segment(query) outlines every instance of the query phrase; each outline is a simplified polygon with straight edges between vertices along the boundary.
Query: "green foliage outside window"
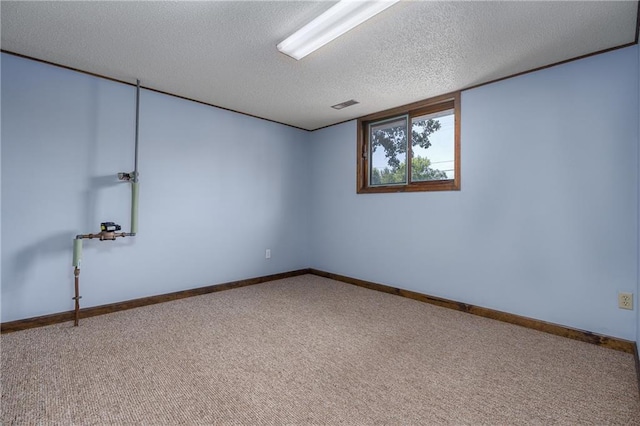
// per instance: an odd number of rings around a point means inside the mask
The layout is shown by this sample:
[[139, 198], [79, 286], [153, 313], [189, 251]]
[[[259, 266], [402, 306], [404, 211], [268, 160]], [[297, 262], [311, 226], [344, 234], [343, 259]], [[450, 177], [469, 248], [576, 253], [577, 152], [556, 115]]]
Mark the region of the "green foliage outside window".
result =
[[[383, 149], [388, 166], [383, 169], [373, 167], [371, 171], [371, 185], [399, 184], [407, 183], [406, 161], [407, 143], [405, 126], [393, 126], [395, 127], [382, 128], [372, 131], [371, 148], [372, 155], [379, 148]], [[431, 168], [431, 162], [428, 158], [415, 155], [411, 149], [412, 172], [411, 177], [412, 182], [447, 179], [446, 172]], [[429, 136], [441, 128], [440, 122], [435, 119], [413, 121], [412, 127], [412, 146], [427, 149], [432, 145]]]

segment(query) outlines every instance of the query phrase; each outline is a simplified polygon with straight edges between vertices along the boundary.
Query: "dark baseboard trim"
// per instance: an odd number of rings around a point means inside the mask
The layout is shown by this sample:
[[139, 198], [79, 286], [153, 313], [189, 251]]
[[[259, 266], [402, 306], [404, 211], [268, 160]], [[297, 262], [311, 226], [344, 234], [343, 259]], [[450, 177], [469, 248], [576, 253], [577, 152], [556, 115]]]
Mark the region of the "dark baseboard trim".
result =
[[[416, 292], [327, 272], [311, 268], [309, 273], [358, 286], [404, 297], [431, 304], [464, 312], [517, 325], [544, 332], [625, 352], [635, 354], [637, 363], [637, 352], [635, 342], [563, 326], [543, 321], [459, 302], [423, 294]], [[636, 368], [640, 378], [640, 367]]]
[[[81, 319], [159, 303], [216, 292], [263, 283], [276, 280], [303, 275], [310, 273], [310, 269], [302, 269], [293, 271], [258, 277], [181, 291], [136, 299], [93, 307], [80, 309], [79, 315]], [[74, 311], [67, 311], [48, 315], [7, 322], [0, 324], [0, 329], [2, 334], [60, 323], [74, 320]]]
[[[310, 268], [218, 284], [192, 289], [81, 309], [80, 314], [81, 319], [159, 303], [252, 285], [307, 274], [313, 274], [369, 289], [396, 295], [427, 303], [521, 326], [625, 352], [634, 354], [636, 361], [637, 371], [640, 383], [640, 364], [635, 342], [563, 326], [543, 321], [437, 297], [389, 286]], [[13, 321], [0, 324], [1, 334], [65, 322], [73, 320], [74, 314], [73, 310], [59, 313]]]
[[637, 343], [633, 343], [634, 349], [635, 366], [638, 384], [638, 389], [640, 393], [640, 360]]

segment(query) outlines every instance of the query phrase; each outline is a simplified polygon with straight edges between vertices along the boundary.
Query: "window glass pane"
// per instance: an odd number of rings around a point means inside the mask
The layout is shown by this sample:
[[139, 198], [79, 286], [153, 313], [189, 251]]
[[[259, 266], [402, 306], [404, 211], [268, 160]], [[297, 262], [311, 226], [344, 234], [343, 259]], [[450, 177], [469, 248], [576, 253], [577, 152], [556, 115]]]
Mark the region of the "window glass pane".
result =
[[412, 173], [411, 178], [412, 182], [454, 179], [455, 162], [454, 121], [454, 111], [453, 109], [412, 118], [412, 157], [411, 161]]
[[407, 184], [407, 169], [406, 171], [408, 117], [404, 116], [369, 124], [369, 136], [370, 146], [369, 148], [370, 168], [369, 184], [372, 186], [380, 185]]

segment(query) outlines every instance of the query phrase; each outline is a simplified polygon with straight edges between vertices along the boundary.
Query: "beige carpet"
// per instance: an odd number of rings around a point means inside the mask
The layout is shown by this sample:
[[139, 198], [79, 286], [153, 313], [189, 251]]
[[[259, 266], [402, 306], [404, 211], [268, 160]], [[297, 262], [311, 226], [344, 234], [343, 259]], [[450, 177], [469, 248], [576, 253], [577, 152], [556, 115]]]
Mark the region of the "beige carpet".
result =
[[383, 424], [640, 424], [640, 403], [632, 355], [309, 275], [297, 277], [83, 320], [77, 328], [68, 323], [4, 335], [1, 339], [2, 425], [67, 424], [168, 424], [337, 424], [360, 425]]

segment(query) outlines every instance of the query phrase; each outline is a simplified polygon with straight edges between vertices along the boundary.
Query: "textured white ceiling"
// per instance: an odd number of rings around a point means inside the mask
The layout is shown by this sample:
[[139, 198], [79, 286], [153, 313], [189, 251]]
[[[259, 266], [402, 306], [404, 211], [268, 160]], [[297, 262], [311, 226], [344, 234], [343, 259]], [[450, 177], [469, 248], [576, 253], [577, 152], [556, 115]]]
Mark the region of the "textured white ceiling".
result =
[[[333, 2], [298, 1], [120, 2], [1, 2], [1, 46], [4, 50], [133, 83], [139, 77], [143, 86], [306, 129], [314, 129], [594, 52], [635, 42], [638, 2], [634, 1], [584, 1], [578, 2], [504, 1], [500, 2], [422, 1], [401, 2], [300, 61], [296, 61], [277, 51], [276, 44], [331, 6]], [[330, 106], [350, 99], [358, 100], [360, 104], [336, 111]]]

